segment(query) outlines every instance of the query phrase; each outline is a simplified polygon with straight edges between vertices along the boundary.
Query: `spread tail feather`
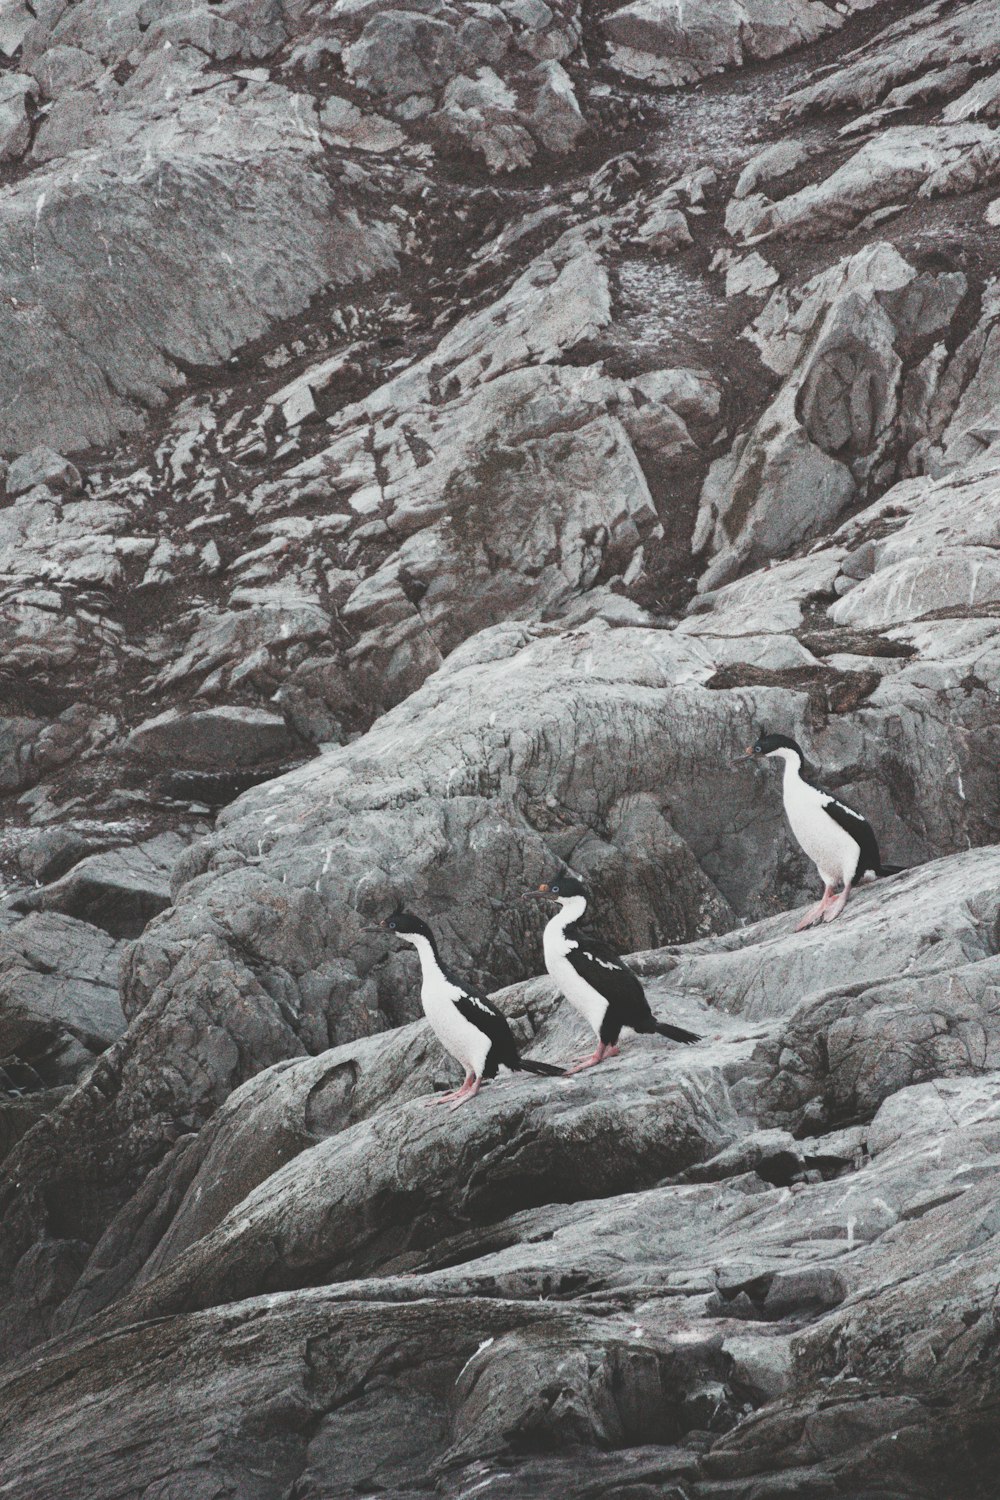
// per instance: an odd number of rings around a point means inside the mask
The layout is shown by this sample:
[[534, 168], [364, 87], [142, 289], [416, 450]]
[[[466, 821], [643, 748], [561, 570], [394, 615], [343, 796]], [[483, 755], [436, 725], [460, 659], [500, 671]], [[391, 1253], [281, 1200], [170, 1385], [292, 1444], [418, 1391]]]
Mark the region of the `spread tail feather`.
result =
[[518, 1058], [518, 1065], [521, 1070], [544, 1076], [565, 1076], [565, 1069], [556, 1065], [523, 1058]]
[[876, 871], [876, 875], [880, 878], [897, 874], [903, 872], [906, 867], [900, 865], [890, 864], [881, 864]]
[[678, 1042], [689, 1044], [701, 1041], [703, 1038], [699, 1035], [683, 1028], [654, 1020], [654, 1028], [656, 1033]]

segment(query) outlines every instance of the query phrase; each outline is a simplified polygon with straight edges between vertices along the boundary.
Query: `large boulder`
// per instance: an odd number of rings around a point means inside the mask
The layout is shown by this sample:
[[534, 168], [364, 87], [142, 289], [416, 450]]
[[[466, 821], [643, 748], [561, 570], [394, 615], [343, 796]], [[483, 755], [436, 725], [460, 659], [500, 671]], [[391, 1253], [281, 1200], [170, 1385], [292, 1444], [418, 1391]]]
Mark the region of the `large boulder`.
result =
[[262, 761], [275, 760], [287, 755], [295, 743], [281, 715], [261, 709], [239, 706], [221, 706], [186, 714], [171, 709], [137, 725], [129, 737], [126, 748], [133, 755], [152, 762], [173, 767], [241, 768]]
[[28, 111], [29, 102], [37, 98], [38, 88], [33, 78], [17, 73], [5, 72], [0, 79], [0, 162], [15, 160], [23, 155], [29, 144], [31, 135], [31, 123]]
[[9, 1065], [14, 1058], [31, 1070], [35, 1088], [77, 1081], [126, 1027], [118, 992], [119, 945], [104, 932], [72, 917], [51, 913], [30, 916], [0, 936], [0, 1057]]
[[661, 0], [638, 0], [612, 13], [602, 24], [614, 66], [637, 79], [663, 85], [684, 84], [729, 67], [742, 65], [745, 60], [770, 58], [815, 39], [843, 23], [835, 11], [809, 0], [781, 0], [776, 4], [761, 0], [685, 0], [667, 5]]

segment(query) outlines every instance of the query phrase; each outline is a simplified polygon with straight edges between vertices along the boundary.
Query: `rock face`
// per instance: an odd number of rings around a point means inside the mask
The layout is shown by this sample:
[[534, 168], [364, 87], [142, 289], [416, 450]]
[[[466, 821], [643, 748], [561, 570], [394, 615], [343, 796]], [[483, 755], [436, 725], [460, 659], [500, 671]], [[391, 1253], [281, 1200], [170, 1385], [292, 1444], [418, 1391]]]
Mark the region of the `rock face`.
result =
[[900, 429], [907, 421], [904, 360], [948, 329], [969, 287], [963, 273], [920, 274], [888, 243], [875, 243], [793, 291], [776, 290], [749, 332], [767, 365], [784, 379], [779, 392], [753, 431], [739, 438], [728, 455], [716, 461], [707, 477], [693, 547], [708, 545], [715, 556], [701, 583], [707, 588], [829, 530], [843, 512], [871, 491], [873, 479], [884, 482], [886, 461], [902, 439]]
[[[1000, 35], [995, 4], [722, 0], [593, 8], [567, 0], [354, 0], [341, 5], [15, 0], [0, 13], [0, 474], [0, 796], [0, 1391], [2, 1492], [19, 1500], [334, 1500], [368, 1493], [747, 1500], [818, 1495], [993, 1500], [997, 1462], [996, 1213], [1000, 1092], [1000, 290]], [[455, 1114], [424, 1105], [458, 1075], [421, 1018], [415, 961], [371, 925], [398, 899], [431, 919], [449, 963], [498, 997], [527, 1056], [564, 1064], [590, 1037], [541, 972], [541, 920], [520, 893], [567, 866], [589, 883], [596, 929], [633, 959], [656, 1014], [699, 1033], [697, 1046], [628, 1037], [621, 1057], [573, 1078], [501, 1078]], [[859, 888], [835, 924], [795, 934], [796, 909], [817, 897], [817, 874], [788, 834], [774, 768], [732, 762], [761, 727], [795, 734], [826, 785], [869, 817], [898, 875]]]
[[644, 81], [665, 85], [687, 84], [706, 75], [754, 59], [769, 58], [815, 39], [843, 23], [835, 10], [813, 0], [778, 0], [777, 5], [763, 0], [707, 0], [707, 4], [684, 0], [668, 5], [662, 0], [638, 0], [616, 11], [605, 21], [604, 31], [611, 44], [611, 59], [622, 72]]

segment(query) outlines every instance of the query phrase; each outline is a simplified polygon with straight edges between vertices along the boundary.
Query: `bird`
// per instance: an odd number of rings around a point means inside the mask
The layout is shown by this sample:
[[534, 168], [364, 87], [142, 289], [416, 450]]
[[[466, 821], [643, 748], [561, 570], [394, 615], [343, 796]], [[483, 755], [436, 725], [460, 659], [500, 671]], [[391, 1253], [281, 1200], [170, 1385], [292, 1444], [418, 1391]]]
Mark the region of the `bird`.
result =
[[576, 1073], [619, 1054], [618, 1040], [624, 1028], [643, 1034], [658, 1034], [688, 1045], [703, 1040], [698, 1034], [655, 1019], [638, 977], [611, 948], [601, 941], [578, 930], [589, 902], [586, 888], [575, 876], [565, 875], [525, 893], [525, 898], [557, 902], [559, 909], [548, 922], [542, 938], [546, 969], [563, 994], [594, 1030], [598, 1043], [593, 1053], [577, 1061], [568, 1073]]
[[482, 1081], [494, 1079], [499, 1067], [551, 1077], [564, 1076], [564, 1068], [520, 1057], [508, 1020], [482, 993], [458, 980], [441, 962], [435, 937], [428, 924], [399, 905], [377, 925], [415, 947], [421, 964], [421, 1000], [424, 1013], [442, 1046], [464, 1067], [466, 1076], [460, 1088], [437, 1097], [432, 1103], [447, 1103], [452, 1111], [478, 1094]]
[[803, 773], [804, 755], [796, 741], [788, 736], [761, 731], [758, 739], [738, 760], [759, 757], [783, 761], [783, 797], [785, 812], [797, 842], [816, 865], [825, 887], [821, 900], [805, 914], [794, 930], [801, 931], [835, 919], [843, 910], [854, 887], [869, 870], [878, 878], [901, 872], [903, 866], [882, 863], [876, 835], [865, 817], [807, 779]]

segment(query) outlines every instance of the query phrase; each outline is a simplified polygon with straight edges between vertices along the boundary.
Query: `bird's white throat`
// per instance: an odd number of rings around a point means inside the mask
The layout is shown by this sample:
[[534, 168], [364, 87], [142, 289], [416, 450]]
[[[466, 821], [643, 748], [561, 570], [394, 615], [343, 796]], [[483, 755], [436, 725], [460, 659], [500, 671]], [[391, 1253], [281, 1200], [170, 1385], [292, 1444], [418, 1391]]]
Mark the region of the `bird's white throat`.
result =
[[416, 949], [420, 962], [422, 974], [425, 980], [432, 980], [440, 977], [441, 971], [438, 960], [431, 943], [424, 934], [401, 932], [399, 936], [408, 942]]
[[782, 746], [770, 752], [766, 758], [780, 758], [784, 763], [786, 776], [791, 772], [796, 773], [801, 769], [802, 759], [798, 752], [787, 747]]
[[565, 899], [560, 902], [560, 909], [549, 923], [562, 932], [568, 926], [582, 919], [587, 905], [587, 900], [585, 896], [577, 895]]

